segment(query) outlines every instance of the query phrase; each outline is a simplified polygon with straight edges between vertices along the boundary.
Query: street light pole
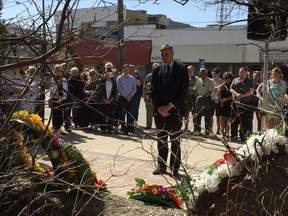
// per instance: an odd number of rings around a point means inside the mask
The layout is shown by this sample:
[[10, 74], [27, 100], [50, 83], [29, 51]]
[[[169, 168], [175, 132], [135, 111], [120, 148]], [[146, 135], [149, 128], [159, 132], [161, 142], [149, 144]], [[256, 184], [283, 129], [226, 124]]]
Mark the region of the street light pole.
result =
[[123, 0], [118, 0], [118, 70], [121, 71], [124, 64], [124, 22], [124, 11]]

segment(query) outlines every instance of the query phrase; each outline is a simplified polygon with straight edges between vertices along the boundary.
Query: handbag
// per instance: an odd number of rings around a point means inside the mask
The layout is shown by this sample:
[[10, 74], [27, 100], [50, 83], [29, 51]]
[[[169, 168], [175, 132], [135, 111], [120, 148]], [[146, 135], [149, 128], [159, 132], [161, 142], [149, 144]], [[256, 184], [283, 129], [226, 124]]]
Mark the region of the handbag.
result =
[[49, 108], [53, 108], [53, 104], [54, 102], [53, 98], [49, 98], [51, 99], [48, 99], [48, 106]]
[[60, 105], [62, 103], [60, 102], [56, 99], [55, 98], [51, 98], [49, 99], [48, 100], [48, 107], [51, 108], [52, 108], [56, 105]]

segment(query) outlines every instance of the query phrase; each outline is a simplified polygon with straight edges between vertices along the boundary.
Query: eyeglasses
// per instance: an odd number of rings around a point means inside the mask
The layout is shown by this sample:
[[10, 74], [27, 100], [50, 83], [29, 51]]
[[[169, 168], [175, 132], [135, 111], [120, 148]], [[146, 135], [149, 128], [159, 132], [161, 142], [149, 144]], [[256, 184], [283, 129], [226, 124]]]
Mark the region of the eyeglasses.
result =
[[230, 77], [225, 77], [224, 80], [230, 79]]
[[89, 74], [90, 76], [95, 75], [95, 73], [91, 73]]

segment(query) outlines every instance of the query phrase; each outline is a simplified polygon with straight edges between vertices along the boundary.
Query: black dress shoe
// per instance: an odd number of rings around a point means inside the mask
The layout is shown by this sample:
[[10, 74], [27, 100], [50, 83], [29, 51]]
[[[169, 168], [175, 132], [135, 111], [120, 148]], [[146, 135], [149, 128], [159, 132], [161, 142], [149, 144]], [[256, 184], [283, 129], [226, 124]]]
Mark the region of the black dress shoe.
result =
[[152, 128], [151, 127], [146, 127], [143, 129], [147, 130]]
[[174, 177], [179, 176], [179, 172], [178, 171], [174, 171], [173, 174]]
[[178, 171], [174, 171], [173, 173], [173, 177], [176, 179], [180, 179], [181, 176]]
[[153, 171], [153, 175], [161, 175], [166, 173], [166, 170], [162, 168], [158, 168]]

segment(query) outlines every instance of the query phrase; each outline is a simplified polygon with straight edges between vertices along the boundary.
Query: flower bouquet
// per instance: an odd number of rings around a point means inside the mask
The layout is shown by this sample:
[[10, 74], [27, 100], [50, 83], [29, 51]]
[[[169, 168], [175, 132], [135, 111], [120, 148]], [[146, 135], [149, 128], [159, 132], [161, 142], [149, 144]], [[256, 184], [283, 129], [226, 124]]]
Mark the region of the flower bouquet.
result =
[[136, 188], [129, 191], [126, 193], [128, 194], [130, 199], [134, 199], [142, 201], [149, 203], [153, 203], [173, 208], [180, 208], [182, 204], [181, 200], [178, 195], [178, 191], [174, 188], [166, 188], [160, 185], [150, 185], [146, 183], [143, 179], [135, 178], [136, 186]]

